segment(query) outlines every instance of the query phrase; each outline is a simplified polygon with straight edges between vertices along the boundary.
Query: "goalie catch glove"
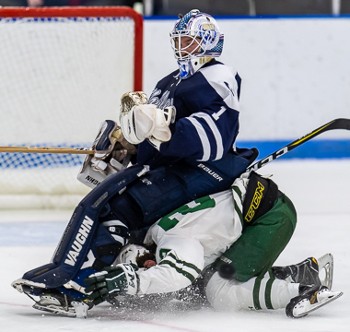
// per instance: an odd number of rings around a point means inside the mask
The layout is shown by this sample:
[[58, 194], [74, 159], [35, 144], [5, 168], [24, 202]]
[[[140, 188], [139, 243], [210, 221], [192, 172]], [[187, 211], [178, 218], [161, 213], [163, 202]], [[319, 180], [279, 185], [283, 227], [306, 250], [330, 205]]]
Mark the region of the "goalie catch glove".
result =
[[89, 299], [96, 305], [105, 301], [113, 298], [119, 295], [136, 295], [138, 291], [139, 285], [139, 279], [133, 266], [129, 264], [119, 264], [113, 267], [107, 267], [104, 271], [98, 272], [89, 276], [89, 277], [84, 280], [87, 286], [85, 290], [89, 295]]
[[147, 139], [155, 146], [159, 149], [160, 143], [169, 141], [171, 137], [171, 132], [169, 128], [170, 123], [174, 122], [176, 110], [174, 106], [166, 107], [163, 111], [155, 106], [157, 105], [147, 104], [147, 96], [142, 92], [130, 92], [122, 96], [120, 117], [119, 117], [121, 129], [126, 140], [132, 144], [138, 144]]
[[93, 144], [92, 148], [95, 152], [94, 155], [88, 155], [83, 164], [82, 168], [77, 177], [79, 181], [88, 186], [93, 188], [105, 179], [109, 175], [117, 172], [127, 167], [130, 161], [131, 154], [135, 152], [135, 147], [131, 147], [129, 143], [125, 144], [124, 141], [125, 141], [120, 128], [113, 120], [107, 120], [102, 123], [98, 134]]

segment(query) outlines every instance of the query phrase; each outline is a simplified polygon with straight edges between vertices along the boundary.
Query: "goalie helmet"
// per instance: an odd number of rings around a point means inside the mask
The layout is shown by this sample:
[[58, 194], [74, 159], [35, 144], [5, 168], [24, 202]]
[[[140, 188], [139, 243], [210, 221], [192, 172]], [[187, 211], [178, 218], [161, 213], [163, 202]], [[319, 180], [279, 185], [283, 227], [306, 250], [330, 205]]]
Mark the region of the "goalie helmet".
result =
[[180, 73], [182, 80], [191, 76], [206, 63], [214, 57], [219, 57], [222, 52], [224, 39], [224, 35], [220, 31], [216, 20], [211, 16], [201, 12], [197, 9], [193, 9], [178, 20], [170, 34], [171, 42], [175, 57], [178, 62]]

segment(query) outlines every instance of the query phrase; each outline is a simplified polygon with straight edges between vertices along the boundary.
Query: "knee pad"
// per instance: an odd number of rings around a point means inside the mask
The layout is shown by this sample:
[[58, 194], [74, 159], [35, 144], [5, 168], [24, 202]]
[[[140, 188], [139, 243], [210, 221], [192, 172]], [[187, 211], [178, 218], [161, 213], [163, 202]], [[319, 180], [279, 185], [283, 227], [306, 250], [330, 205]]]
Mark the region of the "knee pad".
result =
[[[92, 253], [94, 260], [91, 266], [96, 270], [100, 270], [107, 266], [111, 265], [121, 250], [128, 242], [130, 235], [128, 227], [125, 224], [118, 220], [109, 220], [102, 223], [97, 232], [96, 238], [93, 242], [90, 250]], [[85, 262], [83, 266], [89, 267]]]

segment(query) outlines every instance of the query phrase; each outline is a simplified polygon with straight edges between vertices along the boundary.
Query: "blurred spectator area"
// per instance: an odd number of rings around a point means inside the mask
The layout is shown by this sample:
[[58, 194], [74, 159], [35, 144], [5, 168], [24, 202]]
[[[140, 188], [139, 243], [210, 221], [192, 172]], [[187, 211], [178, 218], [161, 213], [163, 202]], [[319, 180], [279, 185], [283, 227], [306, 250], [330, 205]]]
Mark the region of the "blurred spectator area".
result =
[[350, 0], [342, 0], [340, 4], [340, 13], [345, 14], [350, 14]]
[[292, 15], [329, 15], [350, 14], [350, 0], [0, 0], [0, 6], [70, 6], [74, 5], [91, 6], [128, 6], [132, 7], [148, 16], [153, 15], [176, 16], [181, 13], [181, 15], [195, 8], [213, 15], [240, 16]]
[[350, 0], [190, 0], [144, 0], [144, 13], [147, 15], [176, 15], [185, 13], [194, 8], [197, 8], [204, 12], [214, 15], [247, 15], [251, 16], [270, 15], [338, 15], [344, 13], [350, 13]]
[[257, 15], [299, 15], [328, 14], [332, 14], [333, 0], [255, 0], [255, 9]]
[[0, 0], [0, 6], [22, 6], [39, 7], [46, 6], [50, 7], [51, 6], [128, 6], [133, 7], [137, 3], [142, 3], [142, 0], [136, 1], [138, 0]]
[[[192, 9], [196, 8], [204, 12], [209, 13], [213, 15], [255, 15], [254, 6], [254, 0], [193, 0], [189, 1], [183, 0], [153, 0], [153, 6], [153, 11], [155, 15], [178, 15], [179, 13], [184, 14]], [[145, 14], [147, 14], [147, 3], [152, 1], [144, 0]]]

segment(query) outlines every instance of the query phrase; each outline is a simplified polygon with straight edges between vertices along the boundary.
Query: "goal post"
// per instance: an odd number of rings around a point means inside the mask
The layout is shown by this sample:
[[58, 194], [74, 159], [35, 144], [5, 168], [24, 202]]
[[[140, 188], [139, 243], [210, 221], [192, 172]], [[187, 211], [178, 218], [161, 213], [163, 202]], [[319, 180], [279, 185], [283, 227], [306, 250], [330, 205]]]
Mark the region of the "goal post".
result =
[[[128, 91], [142, 90], [143, 34], [143, 17], [129, 7], [114, 6], [110, 7], [52, 7], [30, 8], [12, 7], [0, 8], [0, 146], [10, 146], [91, 147], [100, 125], [106, 119], [116, 120], [118, 114], [121, 95]], [[0, 209], [72, 208], [89, 190], [75, 179], [84, 159], [83, 155], [62, 155], [27, 153], [0, 153]]]

